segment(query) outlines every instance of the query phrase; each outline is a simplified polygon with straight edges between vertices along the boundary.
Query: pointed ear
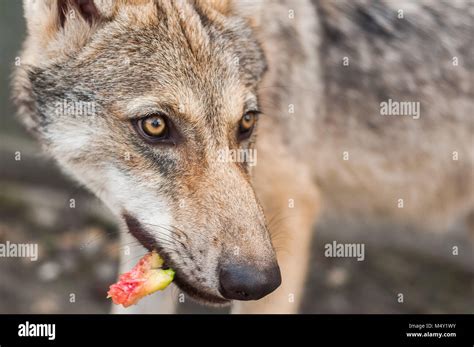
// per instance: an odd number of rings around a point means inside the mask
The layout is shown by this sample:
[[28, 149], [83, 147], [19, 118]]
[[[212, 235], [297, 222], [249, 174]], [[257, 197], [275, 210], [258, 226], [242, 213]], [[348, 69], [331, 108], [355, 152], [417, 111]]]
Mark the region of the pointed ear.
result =
[[[64, 26], [67, 18], [75, 19], [77, 15], [90, 24], [100, 19], [101, 14], [94, 0], [23, 0], [24, 12], [28, 28], [31, 34], [33, 30], [44, 29], [53, 30]], [[97, 1], [102, 5], [103, 1]]]
[[64, 26], [66, 18], [69, 16], [74, 16], [76, 12], [88, 23], [91, 24], [100, 20], [100, 14], [93, 0], [58, 0], [59, 25]]
[[102, 0], [23, 0], [24, 10], [27, 26], [28, 37], [30, 49], [36, 52], [29, 52], [39, 57], [46, 58], [58, 53], [54, 51], [59, 51], [68, 53], [83, 46], [94, 32], [107, 17], [107, 13], [111, 13], [111, 9], [106, 8], [108, 3], [110, 8], [110, 1]]

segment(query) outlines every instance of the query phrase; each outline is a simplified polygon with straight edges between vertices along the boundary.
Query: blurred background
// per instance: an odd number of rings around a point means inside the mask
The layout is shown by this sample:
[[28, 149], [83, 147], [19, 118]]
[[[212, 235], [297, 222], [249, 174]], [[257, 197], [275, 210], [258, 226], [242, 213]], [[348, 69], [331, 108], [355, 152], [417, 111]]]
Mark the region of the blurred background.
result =
[[[36, 262], [26, 258], [0, 258], [0, 313], [107, 313], [110, 309], [110, 303], [106, 296], [107, 287], [116, 280], [120, 251], [118, 240], [119, 231], [111, 214], [96, 198], [63, 175], [52, 161], [43, 155], [38, 145], [21, 127], [15, 118], [15, 111], [10, 101], [9, 84], [11, 70], [25, 34], [20, 1], [0, 1], [0, 181], [0, 243], [37, 243], [39, 247], [39, 258]], [[334, 220], [328, 217], [319, 222], [315, 229], [311, 266], [301, 312], [306, 313], [474, 313], [474, 263], [473, 240], [462, 227], [449, 233], [435, 234], [400, 225], [387, 225], [370, 222]], [[347, 242], [365, 243], [365, 261], [359, 262], [352, 258], [324, 258], [324, 245], [335, 240], [340, 243]], [[195, 312], [202, 313], [223, 312], [187, 302], [179, 305], [179, 313]], [[459, 255], [453, 257], [452, 250], [454, 246], [459, 247]], [[403, 304], [398, 301], [398, 293], [403, 293]], [[70, 199], [75, 199], [75, 208], [70, 208]], [[17, 153], [21, 153], [21, 161], [14, 160]]]

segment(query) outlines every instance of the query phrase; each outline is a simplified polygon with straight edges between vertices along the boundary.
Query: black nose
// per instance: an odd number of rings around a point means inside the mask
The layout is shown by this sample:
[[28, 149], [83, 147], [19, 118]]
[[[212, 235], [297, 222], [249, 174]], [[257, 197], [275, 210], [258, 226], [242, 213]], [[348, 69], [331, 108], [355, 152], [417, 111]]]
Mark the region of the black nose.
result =
[[281, 285], [281, 276], [279, 267], [276, 264], [264, 269], [260, 269], [254, 266], [248, 265], [240, 265], [227, 265], [221, 268], [219, 280], [220, 280], [220, 292], [226, 299], [239, 300], [257, 300], [272, 292]]

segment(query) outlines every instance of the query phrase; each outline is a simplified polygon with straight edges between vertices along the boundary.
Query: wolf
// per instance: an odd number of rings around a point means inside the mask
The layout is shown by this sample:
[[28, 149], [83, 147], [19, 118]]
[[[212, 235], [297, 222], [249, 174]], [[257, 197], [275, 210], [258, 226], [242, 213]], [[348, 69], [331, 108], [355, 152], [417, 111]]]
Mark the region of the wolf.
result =
[[[225, 0], [24, 0], [27, 35], [13, 82], [13, 92], [20, 119], [65, 172], [96, 194], [115, 213], [123, 231], [123, 246], [136, 240], [144, 247], [131, 253], [130, 259], [155, 249], [176, 272], [175, 285], [187, 296], [209, 305], [232, 305], [232, 313], [298, 313], [308, 265], [313, 226], [324, 215], [419, 225], [431, 230], [449, 230], [456, 222], [473, 220], [474, 197], [472, 179], [473, 157], [473, 1], [433, 1]], [[168, 292], [147, 298], [126, 312], [175, 312], [177, 299]], [[418, 115], [386, 116], [380, 107], [387, 103], [416, 103]], [[221, 151], [257, 151], [252, 165], [246, 160], [222, 159]]]

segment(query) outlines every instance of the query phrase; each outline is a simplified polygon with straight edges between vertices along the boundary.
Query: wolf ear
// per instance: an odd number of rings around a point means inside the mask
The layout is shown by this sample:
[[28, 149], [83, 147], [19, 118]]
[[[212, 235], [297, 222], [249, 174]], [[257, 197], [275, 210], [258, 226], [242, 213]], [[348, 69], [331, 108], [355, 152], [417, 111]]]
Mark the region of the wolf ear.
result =
[[50, 62], [54, 62], [61, 59], [67, 59], [87, 44], [92, 36], [103, 23], [113, 17], [116, 2], [111, 0], [23, 0], [24, 13], [27, 27], [27, 35], [19, 62], [16, 66], [12, 83], [15, 102], [22, 120], [30, 131], [36, 134], [39, 130], [40, 119], [34, 105], [35, 97], [32, 90], [31, 73], [35, 68], [47, 66]]
[[26, 19], [29, 43], [36, 48], [36, 54], [43, 56], [48, 55], [50, 56], [58, 54], [54, 50], [65, 52], [73, 50], [82, 47], [91, 35], [107, 17], [107, 13], [111, 13], [112, 2], [107, 0], [23, 0], [24, 14]]
[[93, 0], [58, 0], [57, 7], [58, 5], [59, 25], [64, 26], [66, 18], [69, 16], [74, 16], [76, 12], [87, 22], [91, 24], [98, 21], [100, 18], [100, 14]]
[[101, 19], [101, 13], [96, 5], [96, 1], [101, 6], [105, 1], [83, 0], [23, 0], [24, 12], [27, 24], [29, 30], [40, 29], [43, 25], [45, 28], [52, 29], [54, 25], [58, 28], [63, 27], [67, 19], [75, 19], [79, 17], [90, 24]]

